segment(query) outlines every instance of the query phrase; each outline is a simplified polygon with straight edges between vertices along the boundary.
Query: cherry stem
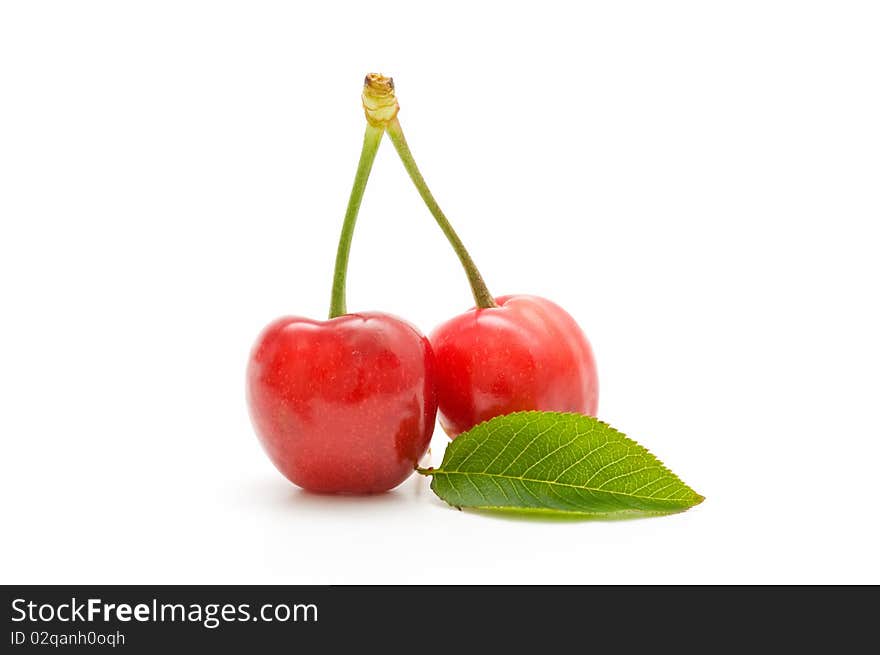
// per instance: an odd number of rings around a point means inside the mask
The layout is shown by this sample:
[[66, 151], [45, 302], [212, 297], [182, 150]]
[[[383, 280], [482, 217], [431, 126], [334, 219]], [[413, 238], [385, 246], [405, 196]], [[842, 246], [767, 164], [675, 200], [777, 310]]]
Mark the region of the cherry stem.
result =
[[333, 282], [329, 318], [335, 318], [347, 313], [346, 302], [346, 281], [350, 249], [356, 221], [365, 189], [369, 178], [375, 157], [385, 130], [384, 126], [375, 126], [369, 123], [366, 128], [361, 154], [343, 223], [338, 245]]
[[463, 267], [468, 278], [476, 305], [480, 308], [491, 308], [497, 306], [473, 260], [459, 237], [440, 208], [428, 187], [418, 168], [404, 136], [400, 123], [396, 116], [387, 122], [386, 131], [401, 159], [406, 170], [422, 198], [457, 255]]

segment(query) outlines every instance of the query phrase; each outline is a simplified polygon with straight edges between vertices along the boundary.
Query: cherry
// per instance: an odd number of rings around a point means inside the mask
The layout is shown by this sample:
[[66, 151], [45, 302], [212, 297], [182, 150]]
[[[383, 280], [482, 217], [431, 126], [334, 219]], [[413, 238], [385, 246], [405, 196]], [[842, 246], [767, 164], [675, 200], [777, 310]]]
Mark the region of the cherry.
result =
[[315, 492], [375, 493], [393, 488], [411, 475], [428, 446], [435, 424], [434, 356], [428, 340], [413, 326], [393, 316], [376, 312], [347, 314], [345, 286], [350, 246], [360, 204], [387, 120], [397, 112], [390, 78], [369, 75], [365, 83], [363, 99], [368, 122], [359, 164], [343, 224], [337, 254], [329, 321], [286, 316], [273, 322], [261, 333], [252, 349], [247, 370], [247, 397], [252, 423], [263, 446], [273, 463], [291, 482]]
[[518, 295], [493, 298], [471, 257], [434, 198], [416, 164], [396, 115], [388, 121], [386, 131], [419, 193], [458, 256], [467, 275], [476, 304], [475, 308], [438, 326], [430, 337], [437, 361], [437, 396], [441, 424], [452, 439], [477, 424], [495, 416], [521, 410], [567, 411], [596, 415], [598, 400], [598, 382], [593, 352], [583, 332], [571, 316], [551, 301], [534, 296]]
[[394, 488], [410, 475], [428, 448], [436, 416], [433, 382], [434, 358], [428, 340], [407, 322], [386, 314], [372, 312], [346, 315], [324, 322], [294, 317], [279, 318], [263, 331], [252, 350], [247, 373], [249, 406], [254, 426], [271, 461], [290, 481], [306, 489], [321, 492], [375, 493]]
[[595, 415], [598, 401], [598, 383], [592, 350], [582, 331], [571, 316], [551, 301], [536, 296], [515, 295], [496, 298], [496, 307], [474, 308], [439, 325], [430, 336], [437, 363], [437, 390], [441, 425], [451, 438], [490, 418], [521, 410], [547, 410], [573, 412]]

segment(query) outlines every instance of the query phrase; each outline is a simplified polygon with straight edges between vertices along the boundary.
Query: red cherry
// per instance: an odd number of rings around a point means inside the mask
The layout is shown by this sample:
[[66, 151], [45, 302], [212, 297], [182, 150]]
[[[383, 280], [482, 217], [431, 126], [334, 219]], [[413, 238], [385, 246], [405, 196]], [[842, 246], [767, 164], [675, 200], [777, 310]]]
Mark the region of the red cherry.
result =
[[375, 312], [345, 315], [326, 321], [286, 316], [270, 324], [258, 338], [252, 350], [247, 371], [247, 394], [251, 419], [263, 446], [273, 463], [290, 481], [308, 490], [319, 492], [375, 493], [392, 489], [408, 477], [428, 448], [435, 422], [434, 357], [428, 340], [411, 324], [390, 315]]
[[451, 438], [492, 417], [522, 410], [564, 411], [596, 415], [598, 400], [598, 381], [593, 353], [583, 332], [571, 316], [556, 304], [543, 298], [526, 295], [512, 295], [496, 298], [497, 307], [473, 308], [437, 327], [430, 337], [437, 364], [437, 393], [440, 423]]
[[438, 327], [430, 337], [437, 363], [437, 397], [441, 425], [452, 438], [481, 422], [500, 415], [522, 410], [564, 411], [595, 415], [598, 401], [598, 383], [594, 358], [588, 341], [574, 320], [558, 306], [543, 298], [522, 295], [493, 298], [468, 251], [442, 211], [420, 172], [402, 130], [396, 114], [387, 124], [387, 133], [417, 190], [458, 257], [470, 284], [476, 307]]

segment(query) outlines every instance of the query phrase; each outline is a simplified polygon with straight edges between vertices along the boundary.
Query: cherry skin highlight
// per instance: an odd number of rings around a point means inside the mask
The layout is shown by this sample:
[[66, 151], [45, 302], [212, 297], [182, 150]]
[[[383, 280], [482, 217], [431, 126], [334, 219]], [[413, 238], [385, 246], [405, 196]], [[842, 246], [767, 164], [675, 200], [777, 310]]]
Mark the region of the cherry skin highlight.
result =
[[276, 467], [293, 483], [310, 491], [328, 493], [377, 493], [393, 488], [410, 476], [428, 447], [435, 423], [434, 357], [428, 340], [411, 324], [388, 314], [373, 312], [345, 315], [325, 321], [286, 316], [270, 324], [258, 338], [252, 350], [247, 371], [247, 398], [251, 419], [263, 447]]
[[437, 364], [437, 392], [440, 424], [451, 438], [490, 418], [522, 410], [573, 412], [595, 416], [598, 403], [598, 379], [592, 350], [583, 332], [571, 316], [555, 303], [540, 297], [527, 295], [511, 295], [496, 298], [497, 307], [474, 308], [438, 326], [430, 336]]

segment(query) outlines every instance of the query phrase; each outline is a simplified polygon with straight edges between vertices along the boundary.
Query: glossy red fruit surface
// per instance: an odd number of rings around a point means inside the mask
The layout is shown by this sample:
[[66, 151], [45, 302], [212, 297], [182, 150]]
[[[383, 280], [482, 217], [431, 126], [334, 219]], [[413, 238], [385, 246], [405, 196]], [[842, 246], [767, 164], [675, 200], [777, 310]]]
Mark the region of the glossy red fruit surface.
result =
[[513, 295], [496, 298], [496, 308], [473, 308], [437, 327], [430, 337], [437, 363], [437, 393], [440, 422], [447, 434], [453, 438], [477, 424], [496, 416], [522, 410], [564, 411], [595, 415], [598, 403], [598, 381], [593, 352], [583, 332], [571, 316], [553, 302], [537, 296]]
[[247, 373], [247, 396], [251, 418], [260, 441], [274, 464], [290, 481], [308, 490], [327, 493], [374, 493], [391, 489], [407, 478], [427, 450], [435, 423], [434, 358], [428, 340], [409, 323], [385, 313], [348, 314], [325, 322], [291, 316], [276, 320], [261, 333], [251, 352]]

